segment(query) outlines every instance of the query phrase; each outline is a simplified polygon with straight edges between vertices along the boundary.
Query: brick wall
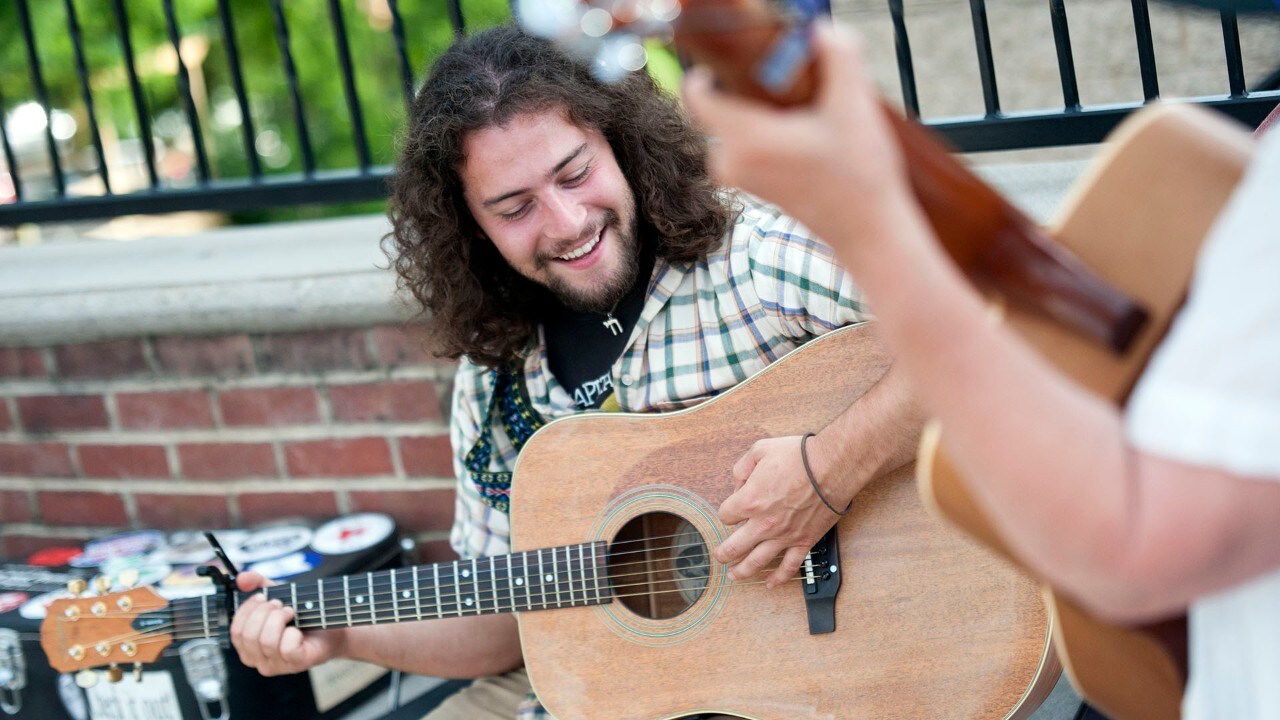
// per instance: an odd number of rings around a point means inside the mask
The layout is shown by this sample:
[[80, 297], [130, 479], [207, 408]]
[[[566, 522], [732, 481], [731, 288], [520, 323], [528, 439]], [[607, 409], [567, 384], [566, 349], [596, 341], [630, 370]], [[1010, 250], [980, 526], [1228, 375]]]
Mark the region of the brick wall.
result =
[[417, 540], [424, 560], [448, 558], [447, 533], [454, 509], [446, 416], [453, 365], [428, 356], [420, 336], [397, 324], [365, 328], [254, 335], [236, 334], [208, 337], [165, 336], [46, 347], [0, 347], [0, 556], [21, 557], [41, 547], [85, 540], [130, 528], [192, 529], [245, 526], [285, 517], [327, 518], [345, 512], [380, 511], [390, 514]]

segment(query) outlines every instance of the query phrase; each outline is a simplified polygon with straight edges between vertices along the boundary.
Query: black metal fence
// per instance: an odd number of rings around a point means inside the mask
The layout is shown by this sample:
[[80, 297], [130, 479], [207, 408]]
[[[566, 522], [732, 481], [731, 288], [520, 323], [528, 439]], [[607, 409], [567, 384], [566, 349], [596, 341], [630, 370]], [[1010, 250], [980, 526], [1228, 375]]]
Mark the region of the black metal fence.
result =
[[[199, 209], [220, 211], [378, 199], [384, 196], [396, 129], [402, 124], [419, 69], [457, 34], [501, 21], [508, 14], [505, 0], [442, 0], [429, 3], [383, 0], [203, 0], [61, 0], [0, 0], [0, 226]], [[1126, 103], [1092, 106], [1081, 104], [1065, 0], [1047, 1], [1062, 93], [1061, 108], [1014, 112], [1002, 110], [985, 0], [968, 0], [984, 110], [974, 117], [925, 118], [964, 152], [1096, 143], [1128, 113], [1161, 95], [1147, 0], [1131, 0], [1142, 96]], [[1249, 123], [1258, 123], [1280, 99], [1280, 72], [1246, 87], [1238, 18], [1222, 12], [1222, 93], [1196, 100]], [[904, 108], [919, 116], [920, 105], [904, 0], [888, 0]]]

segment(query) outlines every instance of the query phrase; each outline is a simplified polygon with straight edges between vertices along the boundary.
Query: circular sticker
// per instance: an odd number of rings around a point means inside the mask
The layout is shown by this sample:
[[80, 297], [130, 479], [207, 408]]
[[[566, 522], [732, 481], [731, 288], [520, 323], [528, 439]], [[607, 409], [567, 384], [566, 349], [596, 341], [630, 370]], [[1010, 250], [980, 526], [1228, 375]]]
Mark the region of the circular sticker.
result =
[[23, 592], [4, 592], [0, 594], [0, 614], [9, 612], [20, 607], [30, 599], [30, 595]]
[[280, 526], [252, 532], [245, 540], [238, 545], [235, 552], [230, 554], [232, 560], [241, 565], [282, 556], [304, 549], [311, 541], [313, 533], [309, 528], [302, 526]]
[[27, 560], [27, 564], [36, 566], [49, 567], [57, 567], [69, 564], [83, 553], [79, 547], [51, 547], [33, 553]]
[[245, 569], [257, 572], [274, 581], [278, 581], [297, 576], [307, 572], [318, 566], [321, 560], [320, 556], [313, 552], [296, 552], [285, 556], [252, 564]]
[[31, 620], [43, 620], [46, 616], [48, 607], [56, 600], [75, 597], [67, 590], [57, 590], [42, 594], [30, 600], [20, 608], [19, 612], [22, 617]]
[[395, 523], [388, 515], [377, 513], [361, 513], [338, 518], [330, 521], [316, 530], [312, 546], [317, 552], [327, 555], [341, 555], [355, 552], [372, 547], [386, 539], [394, 532]]
[[164, 544], [163, 535], [157, 531], [138, 531], [107, 537], [87, 543], [82, 554], [70, 561], [74, 567], [97, 567], [109, 559], [145, 555], [151, 553]]
[[[106, 561], [99, 567], [103, 574], [114, 579], [127, 570], [134, 570], [139, 574], [133, 585], [139, 587], [153, 585], [159, 582], [169, 575], [172, 569], [170, 565], [155, 561], [147, 556], [134, 556], [128, 557], [114, 558]], [[114, 585], [110, 591], [120, 591], [126, 589], [123, 585]]]

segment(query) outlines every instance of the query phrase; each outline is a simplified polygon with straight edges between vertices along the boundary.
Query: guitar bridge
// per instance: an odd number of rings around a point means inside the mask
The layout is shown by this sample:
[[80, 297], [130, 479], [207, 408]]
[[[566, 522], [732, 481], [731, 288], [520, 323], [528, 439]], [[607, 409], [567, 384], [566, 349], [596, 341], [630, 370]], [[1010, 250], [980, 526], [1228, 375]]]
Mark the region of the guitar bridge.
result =
[[839, 560], [837, 527], [833, 526], [811, 550], [805, 559], [802, 568], [802, 585], [805, 598], [810, 634], [832, 633], [835, 629], [835, 599], [841, 583]]

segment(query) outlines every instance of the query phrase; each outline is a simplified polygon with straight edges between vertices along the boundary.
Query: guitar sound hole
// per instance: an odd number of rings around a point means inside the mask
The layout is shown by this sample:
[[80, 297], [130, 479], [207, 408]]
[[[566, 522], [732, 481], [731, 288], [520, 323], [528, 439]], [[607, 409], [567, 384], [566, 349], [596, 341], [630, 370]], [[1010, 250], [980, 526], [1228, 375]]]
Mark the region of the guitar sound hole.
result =
[[637, 614], [650, 619], [664, 619], [677, 616], [696, 602], [706, 587], [709, 574], [709, 554], [703, 539], [694, 526], [682, 518], [669, 513], [657, 512], [637, 516], [622, 527], [610, 546], [609, 557], [610, 576], [615, 599]]

